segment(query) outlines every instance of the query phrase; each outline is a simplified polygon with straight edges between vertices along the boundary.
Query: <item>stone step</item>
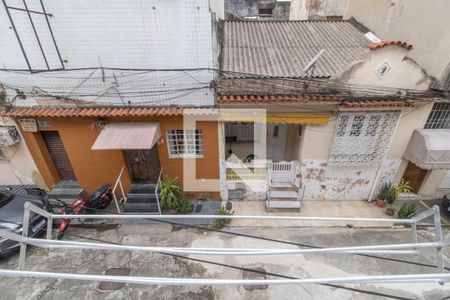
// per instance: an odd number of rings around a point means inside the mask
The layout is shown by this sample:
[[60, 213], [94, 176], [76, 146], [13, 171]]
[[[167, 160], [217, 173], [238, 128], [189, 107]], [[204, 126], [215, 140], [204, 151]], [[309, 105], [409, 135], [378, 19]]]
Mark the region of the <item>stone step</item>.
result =
[[296, 191], [283, 190], [277, 191], [279, 190], [270, 190], [269, 192], [269, 196], [272, 200], [272, 198], [289, 199], [297, 199], [298, 197], [298, 195]]

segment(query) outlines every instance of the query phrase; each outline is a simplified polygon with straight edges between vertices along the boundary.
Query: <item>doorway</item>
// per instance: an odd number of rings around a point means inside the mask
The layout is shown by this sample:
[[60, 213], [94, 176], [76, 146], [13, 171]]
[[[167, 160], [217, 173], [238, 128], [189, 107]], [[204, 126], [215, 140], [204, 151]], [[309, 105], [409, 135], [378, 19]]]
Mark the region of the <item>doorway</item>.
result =
[[130, 174], [133, 182], [147, 182], [156, 183], [160, 172], [160, 165], [157, 147], [153, 147], [152, 149], [148, 150], [124, 150], [124, 154], [125, 158], [128, 168]]
[[76, 178], [71, 164], [59, 134], [57, 131], [41, 131], [41, 134], [45, 143], [50, 156], [53, 163], [61, 180], [76, 180]]
[[423, 183], [428, 172], [427, 170], [423, 169], [420, 168], [411, 162], [408, 162], [408, 164], [406, 168], [402, 178], [403, 180], [408, 182], [412, 189], [412, 192], [417, 194], [419, 191]]

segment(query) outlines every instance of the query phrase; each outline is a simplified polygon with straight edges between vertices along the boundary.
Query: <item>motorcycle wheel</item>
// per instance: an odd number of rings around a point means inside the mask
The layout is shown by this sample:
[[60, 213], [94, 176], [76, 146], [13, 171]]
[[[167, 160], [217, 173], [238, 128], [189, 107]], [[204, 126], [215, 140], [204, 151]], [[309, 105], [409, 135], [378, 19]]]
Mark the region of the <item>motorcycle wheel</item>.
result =
[[104, 201], [101, 202], [99, 206], [100, 209], [103, 209], [109, 206], [112, 200], [112, 195], [109, 194]]
[[63, 238], [64, 234], [65, 233], [58, 232], [57, 236], [57, 240], [61, 240]]

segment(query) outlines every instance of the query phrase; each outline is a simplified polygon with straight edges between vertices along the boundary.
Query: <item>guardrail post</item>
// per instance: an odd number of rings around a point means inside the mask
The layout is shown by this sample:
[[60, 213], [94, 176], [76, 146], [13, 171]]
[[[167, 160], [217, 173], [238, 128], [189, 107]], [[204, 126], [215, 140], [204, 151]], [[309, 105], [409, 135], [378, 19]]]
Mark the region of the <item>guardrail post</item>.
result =
[[[24, 212], [22, 230], [22, 235], [24, 238], [28, 237], [29, 228], [30, 210], [31, 203], [27, 202], [24, 205]], [[20, 245], [19, 264], [19, 270], [25, 270], [26, 254], [27, 244], [25, 241], [21, 241]]]
[[47, 216], [47, 229], [46, 238], [49, 240], [53, 239], [52, 238], [53, 219], [52, 216], [51, 214], [48, 218]]
[[123, 199], [124, 199], [124, 202], [128, 201], [127, 200], [127, 198], [124, 192], [123, 186], [120, 177], [119, 180], [119, 185]]
[[[442, 231], [439, 206], [435, 205], [431, 208], [434, 210], [434, 216], [435, 236], [435, 241], [441, 243], [442, 243]], [[444, 269], [443, 252], [442, 245], [439, 245], [436, 249], [437, 269], [438, 273], [444, 273]], [[444, 282], [440, 282], [441, 285]]]

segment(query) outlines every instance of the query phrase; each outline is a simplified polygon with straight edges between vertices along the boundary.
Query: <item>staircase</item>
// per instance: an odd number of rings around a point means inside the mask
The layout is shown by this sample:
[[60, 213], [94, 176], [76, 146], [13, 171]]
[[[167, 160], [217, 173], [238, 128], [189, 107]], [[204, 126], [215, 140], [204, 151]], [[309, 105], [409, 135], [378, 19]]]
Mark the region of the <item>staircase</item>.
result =
[[160, 214], [160, 210], [157, 197], [156, 185], [151, 183], [136, 183], [132, 184], [129, 192], [128, 192], [123, 212], [125, 214]]
[[278, 163], [273, 163], [269, 168], [269, 188], [267, 193], [266, 210], [269, 212], [274, 209], [296, 210], [300, 211], [301, 205], [299, 188], [295, 184], [296, 162], [280, 162]]
[[84, 193], [83, 189], [77, 181], [73, 180], [63, 180], [65, 181], [60, 181], [52, 188], [48, 194], [48, 199], [57, 199], [69, 204], [72, 200], [81, 198]]

